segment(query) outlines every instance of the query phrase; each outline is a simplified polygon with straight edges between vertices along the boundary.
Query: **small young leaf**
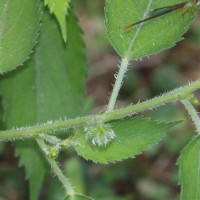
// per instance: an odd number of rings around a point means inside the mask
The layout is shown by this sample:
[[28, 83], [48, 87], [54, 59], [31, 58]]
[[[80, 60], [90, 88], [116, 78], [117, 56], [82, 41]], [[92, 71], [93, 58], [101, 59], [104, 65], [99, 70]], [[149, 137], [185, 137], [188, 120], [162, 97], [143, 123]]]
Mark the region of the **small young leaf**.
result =
[[[0, 85], [1, 92], [3, 99], [4, 112], [4, 117], [7, 127], [10, 128], [35, 124], [66, 117], [73, 117], [77, 116], [77, 113], [81, 113], [83, 105], [85, 92], [84, 81], [86, 74], [85, 68], [86, 64], [86, 59], [84, 51], [84, 44], [81, 35], [81, 31], [78, 25], [75, 17], [72, 12], [69, 15], [69, 21], [68, 38], [69, 42], [65, 45], [60, 35], [56, 21], [46, 12], [44, 15], [39, 42], [35, 50], [34, 56], [22, 67], [1, 78]], [[16, 152], [17, 156], [20, 156], [20, 165], [24, 165], [26, 172], [26, 176], [29, 180], [30, 188], [30, 200], [34, 200], [38, 199], [38, 194], [44, 179], [46, 163], [41, 151], [34, 140], [22, 140], [16, 142]]]
[[167, 123], [158, 123], [154, 121], [148, 119], [140, 118], [135, 119], [118, 120], [111, 123], [111, 127], [112, 127], [114, 131], [116, 136], [114, 140], [106, 146], [99, 147], [92, 145], [91, 141], [87, 140], [82, 129], [79, 130], [73, 139], [72, 144], [79, 155], [88, 160], [88, 159], [97, 162], [107, 164], [105, 163], [118, 161], [132, 157], [139, 154], [144, 150], [148, 148], [152, 145], [160, 141], [164, 134], [168, 129], [178, 123], [175, 122], [166, 124]]
[[181, 36], [187, 31], [190, 25], [197, 13], [197, 8], [192, 8], [184, 13], [184, 8], [177, 10], [156, 18], [150, 20], [126, 30], [122, 29], [128, 25], [134, 23], [149, 16], [150, 12], [156, 9], [177, 4], [180, 3], [180, 0], [166, 0], [162, 1], [146, 0], [106, 0], [106, 8], [105, 10], [106, 18], [105, 22], [109, 39], [113, 46], [120, 56], [129, 58], [130, 59], [135, 59], [140, 58], [144, 56], [148, 56], [162, 51], [175, 45], [175, 43], [181, 40]]
[[181, 185], [181, 200], [199, 200], [200, 198], [200, 137], [198, 136], [197, 136], [184, 148], [178, 161], [179, 167], [180, 165], [179, 176], [179, 182]]
[[68, 13], [69, 5], [71, 0], [43, 0], [45, 1], [45, 5], [48, 5], [49, 8], [51, 13], [54, 13], [60, 25], [61, 30], [63, 38], [63, 39], [66, 43], [67, 38], [67, 34], [66, 27], [67, 27], [66, 20], [66, 16]]
[[8, 1], [2, 0], [4, 1], [0, 1], [0, 74], [16, 68], [16, 66], [21, 65], [24, 61], [28, 59], [29, 54], [31, 53], [32, 49], [36, 43], [36, 40], [38, 36], [38, 31], [42, 13], [41, 12], [41, 0], [30, 0], [26, 1], [22, 0], [16, 0]]

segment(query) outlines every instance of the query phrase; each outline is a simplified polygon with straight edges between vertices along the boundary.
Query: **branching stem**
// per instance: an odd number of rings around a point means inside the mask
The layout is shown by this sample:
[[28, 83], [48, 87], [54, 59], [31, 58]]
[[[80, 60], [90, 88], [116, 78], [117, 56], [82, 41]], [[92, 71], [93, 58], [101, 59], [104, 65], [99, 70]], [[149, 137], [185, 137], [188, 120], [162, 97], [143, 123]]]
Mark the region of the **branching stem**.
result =
[[197, 112], [190, 101], [186, 99], [184, 100], [182, 100], [182, 102], [191, 118], [194, 124], [198, 135], [200, 135], [200, 119]]
[[37, 142], [41, 149], [45, 154], [46, 158], [53, 170], [56, 175], [62, 184], [66, 192], [69, 196], [73, 196], [75, 193], [75, 192], [72, 186], [71, 185], [70, 181], [65, 177], [55, 160], [49, 157], [46, 153], [46, 149], [48, 148], [47, 146], [42, 139], [37, 139]]
[[47, 133], [52, 135], [56, 135], [58, 131], [63, 129], [65, 130], [68, 128], [76, 128], [87, 125], [90, 122], [107, 122], [112, 120], [124, 118], [124, 117], [134, 115], [132, 114], [137, 113], [163, 105], [167, 103], [173, 102], [175, 101], [184, 99], [195, 90], [200, 89], [200, 80], [199, 80], [182, 87], [174, 90], [170, 92], [166, 93], [161, 96], [139, 103], [135, 105], [105, 113], [100, 115], [93, 115], [85, 117], [78, 118], [65, 120], [61, 121], [51, 122], [53, 123], [41, 124], [36, 126], [28, 127], [23, 127], [18, 129], [14, 129], [10, 130], [0, 131], [0, 140], [13, 139], [20, 139], [30, 137], [35, 137], [43, 133], [43, 134]]

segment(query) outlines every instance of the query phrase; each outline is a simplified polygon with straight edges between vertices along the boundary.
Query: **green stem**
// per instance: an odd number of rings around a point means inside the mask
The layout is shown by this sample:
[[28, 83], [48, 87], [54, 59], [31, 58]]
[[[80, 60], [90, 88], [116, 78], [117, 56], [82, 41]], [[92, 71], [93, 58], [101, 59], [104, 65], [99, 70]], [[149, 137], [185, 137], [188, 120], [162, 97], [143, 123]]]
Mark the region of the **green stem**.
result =
[[71, 185], [70, 181], [65, 177], [61, 170], [58, 166], [56, 162], [56, 161], [49, 157], [46, 153], [46, 151], [48, 148], [47, 146], [42, 139], [36, 139], [38, 144], [43, 152], [45, 153], [46, 158], [53, 170], [56, 175], [60, 181], [63, 185], [64, 189], [65, 187], [66, 192], [69, 196], [73, 196], [75, 193], [75, 192], [72, 186]]
[[43, 134], [47, 133], [52, 135], [56, 135], [58, 133], [55, 131], [65, 130], [69, 128], [75, 128], [80, 127], [86, 125], [90, 123], [107, 122], [112, 120], [124, 118], [124, 117], [133, 115], [135, 113], [141, 112], [145, 110], [160, 106], [177, 100], [184, 99], [191, 93], [196, 90], [200, 88], [200, 81], [196, 81], [184, 87], [182, 87], [168, 93], [166, 93], [159, 97], [154, 98], [138, 104], [124, 108], [116, 110], [99, 115], [93, 115], [85, 117], [78, 118], [61, 121], [51, 122], [53, 123], [42, 124], [35, 126], [9, 130], [1, 131], [0, 132], [0, 140], [11, 139], [20, 139], [28, 137], [35, 137], [43, 133]]
[[114, 87], [112, 91], [112, 93], [107, 107], [107, 111], [105, 112], [109, 112], [113, 110], [117, 99], [118, 94], [122, 84], [123, 78], [127, 70], [129, 61], [127, 60], [129, 59], [126, 58], [122, 59], [121, 65], [120, 65], [118, 74], [117, 75]]
[[[136, 32], [133, 37], [128, 48], [127, 53], [126, 51], [126, 56], [123, 58], [122, 59], [121, 65], [120, 65], [118, 74], [117, 75], [113, 90], [107, 107], [107, 111], [105, 112], [109, 112], [113, 110], [119, 93], [119, 91], [121, 87], [123, 80], [124, 77], [128, 67], [130, 53], [133, 46], [138, 36], [140, 31], [141, 31], [142, 23], [138, 26], [138, 27]], [[147, 7], [145, 12], [143, 16], [143, 18], [145, 18], [149, 12], [150, 7], [152, 3], [152, 0], [147, 4]]]
[[197, 134], [200, 135], [200, 119], [197, 113], [197, 112], [190, 101], [186, 99], [181, 101], [185, 107], [193, 122], [196, 128]]
[[47, 142], [53, 145], [55, 145], [59, 143], [60, 141], [61, 143], [61, 139], [56, 137], [57, 136], [54, 136], [46, 134], [40, 134], [39, 137], [39, 139], [43, 139], [42, 140]]

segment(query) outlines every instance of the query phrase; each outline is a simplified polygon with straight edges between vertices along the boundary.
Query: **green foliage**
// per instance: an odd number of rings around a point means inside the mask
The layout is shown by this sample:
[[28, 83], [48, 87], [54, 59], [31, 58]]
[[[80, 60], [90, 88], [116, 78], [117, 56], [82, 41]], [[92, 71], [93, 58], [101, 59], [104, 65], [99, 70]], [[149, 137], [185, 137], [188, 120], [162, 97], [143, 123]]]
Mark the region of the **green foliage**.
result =
[[42, 14], [41, 11], [41, 0], [31, 0], [27, 1], [21, 0], [11, 0], [13, 1], [2, 0], [0, 3], [0, 62], [0, 72], [1, 74], [15, 68], [19, 65], [22, 65], [24, 61], [28, 59], [29, 54], [32, 52], [32, 48], [35, 46], [38, 35], [39, 26]]
[[200, 199], [200, 151], [200, 137], [198, 136], [197, 136], [186, 146], [182, 152], [178, 162], [180, 167], [179, 172], [179, 182], [181, 185], [181, 200], [192, 200], [190, 199], [196, 200]]
[[115, 133], [116, 137], [112, 142], [107, 145], [100, 147], [95, 146], [89, 141], [85, 138], [83, 130], [78, 130], [72, 142], [72, 144], [79, 155], [88, 160], [88, 159], [97, 162], [107, 164], [105, 163], [120, 161], [134, 156], [140, 154], [144, 150], [151, 147], [154, 144], [160, 141], [164, 134], [168, 129], [177, 123], [159, 123], [155, 121], [152, 121], [148, 119], [139, 118], [137, 119], [130, 119], [115, 121], [111, 123], [111, 125]]
[[[92, 199], [81, 194], [85, 192], [82, 173], [82, 165], [77, 158], [70, 159], [65, 163], [64, 170], [68, 177], [72, 179], [75, 191], [60, 169], [55, 161], [63, 146], [67, 149], [71, 145], [83, 159], [105, 164], [120, 161], [128, 158], [132, 158], [160, 141], [168, 129], [174, 126], [179, 122], [168, 123], [142, 118], [130, 118], [135, 112], [139, 112], [180, 99], [190, 114], [200, 134], [199, 118], [191, 103], [198, 106], [199, 102], [194, 95], [191, 99], [187, 96], [200, 87], [200, 82], [196, 82], [157, 98], [125, 108], [117, 110], [113, 110], [120, 87], [130, 59], [135, 59], [154, 54], [173, 46], [178, 41], [182, 40], [182, 35], [186, 32], [197, 13], [199, 7], [193, 1], [189, 1], [195, 8], [187, 11], [183, 8], [154, 19], [142, 23], [127, 30], [123, 30], [123, 27], [148, 17], [153, 10], [172, 5], [181, 2], [177, 0], [156, 1], [152, 0], [106, 0], [106, 26], [109, 39], [115, 49], [123, 58], [117, 83], [114, 88], [114, 93], [108, 106], [108, 110], [98, 115], [76, 118], [87, 112], [91, 106], [91, 102], [84, 99], [85, 89], [84, 85], [86, 76], [86, 61], [85, 48], [79, 27], [76, 18], [71, 10], [67, 19], [70, 0], [44, 0], [44, 4], [49, 7], [50, 13], [42, 8], [40, 0], [31, 0], [27, 1], [17, 0], [8, 1], [2, 0], [0, 6], [0, 73], [6, 72], [23, 64], [25, 65], [1, 77], [0, 84], [0, 89], [3, 102], [3, 110], [0, 114], [5, 121], [6, 129], [16, 128], [10, 132], [5, 130], [0, 136], [1, 140], [6, 138], [13, 139], [12, 134], [21, 139], [30, 136], [31, 140], [20, 140], [15, 142], [16, 154], [19, 158], [19, 166], [24, 166], [30, 189], [30, 200], [37, 200], [48, 169], [47, 164], [42, 153], [44, 153], [53, 170], [63, 184], [64, 190], [59, 182], [59, 190], [56, 180], [52, 186], [52, 190], [47, 194], [48, 199], [83, 200]], [[199, 180], [200, 169], [199, 154], [200, 145], [199, 136], [193, 139], [183, 151], [179, 160], [180, 170], [179, 178], [182, 189], [181, 196], [182, 200], [200, 199]], [[27, 60], [37, 41], [37, 35], [40, 35], [32, 57]], [[49, 134], [57, 134], [58, 130], [61, 138], [54, 137]], [[111, 192], [107, 199], [116, 198]], [[74, 134], [74, 129], [77, 130], [76, 134], [67, 138], [68, 134]], [[162, 77], [157, 82], [161, 83], [165, 82]], [[22, 126], [33, 126], [30, 128], [17, 128]], [[0, 143], [0, 152], [5, 148]], [[148, 196], [150, 192], [144, 188]], [[59, 29], [61, 29], [63, 40], [60, 33]], [[51, 17], [50, 12], [56, 16]], [[66, 133], [67, 127], [71, 129]], [[67, 121], [66, 118], [74, 118]], [[48, 131], [49, 137], [45, 135]], [[53, 137], [55, 142], [51, 143]], [[3, 128], [4, 123], [1, 122]]]
[[[21, 68], [3, 77], [0, 84], [4, 107], [7, 126], [9, 128], [21, 126], [32, 125], [39, 122], [44, 122], [48, 120], [57, 119], [61, 117], [73, 117], [81, 112], [81, 107], [83, 105], [83, 95], [85, 91], [84, 84], [84, 79], [86, 74], [85, 69], [85, 58], [83, 42], [81, 36], [80, 28], [78, 27], [76, 18], [75, 18], [72, 12], [69, 16], [68, 43], [64, 46], [55, 20], [46, 13], [43, 20], [43, 24], [41, 28], [41, 33], [39, 42], [34, 54], [28, 62]], [[37, 199], [38, 194], [45, 175], [46, 167], [45, 161], [35, 141], [28, 140], [26, 141], [20, 141], [16, 142], [16, 153], [20, 158], [20, 165], [24, 165], [26, 170], [26, 176], [29, 180], [30, 184], [30, 190], [31, 200]]]
[[57, 179], [53, 179], [52, 181], [51, 179], [50, 185], [49, 185], [47, 193], [45, 197], [47, 198], [45, 199], [52, 200], [59, 199], [57, 200], [64, 199], [66, 197], [66, 193], [61, 184]]
[[84, 180], [83, 173], [82, 164], [78, 158], [76, 157], [67, 160], [64, 166], [64, 170], [67, 177], [69, 177], [72, 182], [72, 184], [75, 188], [77, 193], [80, 194], [84, 194], [85, 190]]
[[66, 192], [63, 189], [61, 185], [58, 181], [55, 180], [51, 186], [50, 187], [48, 192], [47, 193], [47, 199], [50, 200], [62, 200], [60, 199], [65, 200], [93, 200], [95, 199], [86, 196], [77, 194], [72, 196], [66, 196]]
[[63, 200], [95, 200], [91, 198], [83, 195], [74, 195], [72, 196], [67, 197]]
[[45, 5], [48, 5], [49, 8], [51, 13], [54, 13], [60, 25], [61, 30], [62, 32], [62, 36], [65, 42], [66, 42], [67, 38], [67, 31], [66, 31], [67, 29], [66, 16], [68, 13], [69, 5], [71, 0], [43, 0], [45, 1]]
[[152, 10], [166, 6], [174, 5], [181, 2], [178, 0], [152, 1], [146, 0], [123, 0], [125, 1], [117, 0], [106, 0], [105, 19], [106, 26], [109, 39], [111, 43], [120, 56], [129, 58], [130, 59], [135, 59], [150, 55], [155, 54], [173, 46], [174, 44], [182, 39], [182, 35], [187, 31], [192, 21], [197, 14], [197, 10], [193, 10], [185, 13], [183, 17], [183, 13], [182, 15], [183, 10], [176, 11], [172, 13], [163, 16], [156, 19], [151, 20], [125, 31], [123, 28], [125, 26], [136, 22], [147, 17]]

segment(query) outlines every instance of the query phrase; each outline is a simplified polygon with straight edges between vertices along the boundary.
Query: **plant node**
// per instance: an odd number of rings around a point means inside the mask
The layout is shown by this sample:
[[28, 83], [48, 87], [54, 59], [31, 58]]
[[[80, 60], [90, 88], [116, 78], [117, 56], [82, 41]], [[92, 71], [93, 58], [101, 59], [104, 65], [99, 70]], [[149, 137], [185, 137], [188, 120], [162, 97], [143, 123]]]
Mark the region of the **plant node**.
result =
[[94, 125], [86, 127], [84, 129], [85, 136], [87, 140], [91, 141], [91, 143], [95, 146], [105, 146], [112, 141], [115, 137], [115, 133], [113, 129], [111, 128], [110, 124], [99, 123], [99, 124]]

